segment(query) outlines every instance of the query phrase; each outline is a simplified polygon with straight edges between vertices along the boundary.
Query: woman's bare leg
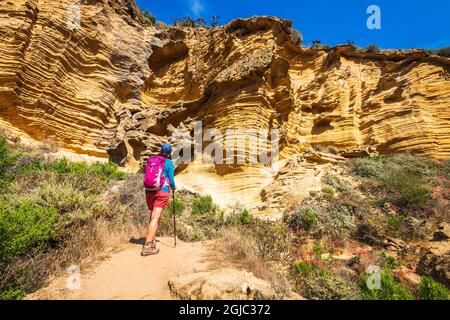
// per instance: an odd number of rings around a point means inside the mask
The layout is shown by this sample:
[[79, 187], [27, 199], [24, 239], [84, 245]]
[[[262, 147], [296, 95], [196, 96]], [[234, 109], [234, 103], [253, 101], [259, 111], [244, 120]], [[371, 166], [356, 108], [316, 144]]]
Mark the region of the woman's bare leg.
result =
[[160, 208], [154, 207], [151, 214], [150, 222], [148, 226], [145, 244], [146, 244], [153, 241], [156, 237], [156, 233], [158, 226], [159, 220], [163, 210], [163, 208]]

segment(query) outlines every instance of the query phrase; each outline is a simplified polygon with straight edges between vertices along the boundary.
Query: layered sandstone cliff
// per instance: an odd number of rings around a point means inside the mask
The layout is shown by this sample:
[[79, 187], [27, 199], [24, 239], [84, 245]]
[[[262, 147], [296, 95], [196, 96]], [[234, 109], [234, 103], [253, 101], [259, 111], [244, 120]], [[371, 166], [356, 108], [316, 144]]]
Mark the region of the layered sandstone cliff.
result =
[[[284, 185], [305, 185], [295, 192], [299, 198], [319, 180], [321, 170], [333, 161], [320, 156], [308, 156], [304, 153], [315, 145], [334, 146], [342, 156], [411, 152], [439, 159], [449, 159], [450, 152], [450, 59], [429, 55], [420, 50], [371, 53], [359, 51], [350, 46], [327, 48], [301, 48], [292, 41], [289, 23], [276, 18], [264, 17], [236, 20], [223, 27], [209, 28], [155, 28], [146, 24], [132, 2], [96, 0], [78, 2], [66, 0], [0, 0], [0, 125], [38, 140], [49, 140], [76, 152], [109, 158], [133, 171], [137, 171], [145, 156], [156, 151], [162, 141], [178, 142], [173, 132], [183, 129], [192, 134], [195, 122], [202, 121], [203, 130], [213, 128], [221, 132], [231, 129], [278, 129], [280, 134], [279, 160], [271, 166], [260, 164], [229, 165], [225, 164], [204, 164], [199, 160], [177, 167], [179, 183], [202, 192], [212, 193], [221, 205], [239, 200], [256, 205], [277, 195]], [[245, 159], [268, 150], [258, 145], [254, 151], [244, 150]], [[74, 5], [80, 14], [80, 25], [75, 27], [71, 24]]]

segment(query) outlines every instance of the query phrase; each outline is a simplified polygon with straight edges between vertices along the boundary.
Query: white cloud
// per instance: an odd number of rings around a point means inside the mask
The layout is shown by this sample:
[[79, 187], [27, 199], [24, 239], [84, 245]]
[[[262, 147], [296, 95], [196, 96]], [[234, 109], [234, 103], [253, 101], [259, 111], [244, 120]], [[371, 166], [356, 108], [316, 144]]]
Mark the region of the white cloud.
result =
[[190, 9], [194, 15], [199, 16], [204, 10], [204, 6], [201, 1], [202, 0], [189, 0]]

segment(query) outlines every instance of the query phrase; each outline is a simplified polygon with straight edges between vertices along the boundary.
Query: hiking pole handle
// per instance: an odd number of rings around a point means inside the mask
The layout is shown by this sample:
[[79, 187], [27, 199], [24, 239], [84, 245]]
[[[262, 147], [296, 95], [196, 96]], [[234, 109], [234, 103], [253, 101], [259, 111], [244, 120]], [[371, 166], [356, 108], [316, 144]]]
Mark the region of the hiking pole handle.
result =
[[173, 198], [173, 212], [174, 228], [174, 245], [176, 248], [176, 239], [177, 235], [176, 228], [176, 216], [175, 199], [175, 190], [172, 190]]

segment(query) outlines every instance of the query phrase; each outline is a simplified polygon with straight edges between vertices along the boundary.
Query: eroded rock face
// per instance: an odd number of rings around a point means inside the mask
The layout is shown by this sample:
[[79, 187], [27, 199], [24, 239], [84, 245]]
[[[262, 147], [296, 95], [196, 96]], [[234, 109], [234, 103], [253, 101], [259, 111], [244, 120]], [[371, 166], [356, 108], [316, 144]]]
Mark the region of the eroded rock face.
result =
[[450, 287], [450, 258], [449, 243], [447, 243], [445, 248], [433, 248], [426, 250], [424, 254], [420, 257], [419, 263], [417, 267], [417, 272], [422, 275], [426, 275], [431, 276], [448, 287]]
[[183, 300], [260, 300], [266, 300], [275, 299], [276, 295], [275, 291], [269, 283], [263, 280], [257, 278], [251, 273], [228, 268], [182, 275], [174, 277], [169, 280], [169, 286], [172, 293], [179, 298]]
[[443, 222], [439, 224], [438, 227], [433, 236], [433, 239], [436, 241], [449, 240], [450, 238], [450, 224], [445, 222]]
[[[12, 126], [39, 140], [52, 140], [77, 152], [106, 157], [110, 141], [115, 134], [118, 122], [117, 112], [139, 100], [139, 95], [147, 70], [147, 60], [151, 53], [150, 46], [155, 39], [152, 35], [154, 30], [145, 27], [137, 14], [134, 4], [127, 5], [124, 1], [113, 1], [99, 0], [81, 1], [82, 5], [75, 5], [73, 0], [54, 1], [50, 0], [23, 0], [5, 1], [1, 0], [0, 5], [0, 119], [2, 126]], [[77, 12], [79, 12], [80, 24], [77, 24]]]
[[427, 275], [431, 276], [448, 287], [450, 287], [450, 231], [449, 233], [450, 227], [449, 223], [444, 222], [440, 224], [434, 234], [433, 238], [425, 247], [421, 249], [421, 254], [416, 270], [422, 275]]
[[[145, 157], [155, 152], [163, 141], [178, 142], [171, 134], [181, 128], [192, 134], [195, 121], [202, 121], [203, 130], [213, 128], [223, 133], [228, 129], [278, 129], [280, 133], [280, 149], [279, 160], [271, 169], [261, 164], [245, 165], [206, 165], [196, 162], [178, 167], [178, 180], [186, 187], [211, 194], [223, 205], [238, 200], [256, 206], [261, 205], [262, 199], [279, 191], [270, 186], [291, 163], [314, 145], [333, 146], [345, 157], [409, 151], [438, 159], [448, 159], [450, 155], [450, 59], [430, 56], [420, 50], [373, 53], [355, 51], [350, 45], [331, 48], [300, 48], [291, 41], [289, 24], [276, 18], [264, 17], [236, 20], [223, 27], [211, 28], [173, 28], [159, 29], [146, 25], [131, 1], [90, 0], [77, 6], [80, 13], [80, 27], [73, 28], [68, 23], [74, 1], [28, 0], [2, 1], [0, 15], [0, 125], [39, 140], [51, 140], [78, 153], [107, 157], [133, 171], [138, 171]], [[314, 182], [320, 173], [314, 169], [324, 165], [323, 158], [303, 159], [307, 166], [298, 169], [300, 181], [291, 174], [285, 181], [290, 184]], [[268, 151], [259, 145], [254, 151], [244, 150], [245, 158]]]

